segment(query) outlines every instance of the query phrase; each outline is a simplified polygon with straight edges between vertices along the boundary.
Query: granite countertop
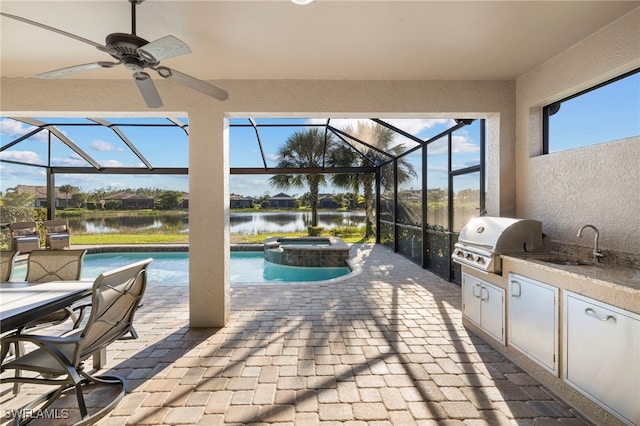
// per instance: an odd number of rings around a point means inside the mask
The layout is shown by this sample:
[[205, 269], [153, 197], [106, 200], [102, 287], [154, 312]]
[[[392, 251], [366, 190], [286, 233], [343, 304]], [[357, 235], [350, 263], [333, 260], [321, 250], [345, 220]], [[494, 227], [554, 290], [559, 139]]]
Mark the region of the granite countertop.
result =
[[556, 272], [561, 274], [578, 278], [585, 278], [592, 282], [603, 286], [614, 287], [620, 290], [636, 293], [640, 292], [640, 269], [605, 263], [595, 264], [584, 262], [589, 264], [571, 265], [566, 265], [551, 263], [543, 259], [558, 258], [567, 258], [566, 255], [558, 253], [551, 253], [543, 255], [537, 254], [503, 256], [508, 258], [515, 262], [525, 262], [536, 267]]

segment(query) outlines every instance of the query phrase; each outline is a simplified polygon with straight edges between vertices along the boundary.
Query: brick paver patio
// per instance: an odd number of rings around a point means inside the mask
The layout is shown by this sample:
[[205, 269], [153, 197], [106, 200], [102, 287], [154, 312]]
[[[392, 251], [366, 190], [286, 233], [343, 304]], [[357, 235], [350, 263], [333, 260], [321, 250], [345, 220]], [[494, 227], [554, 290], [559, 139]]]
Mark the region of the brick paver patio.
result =
[[[545, 424], [586, 425], [575, 412], [550, 394], [548, 390], [461, 326], [460, 287], [441, 279], [382, 246], [357, 245], [352, 248], [352, 257], [363, 269], [356, 277], [327, 284], [244, 285], [232, 288], [231, 321], [222, 329], [188, 329], [188, 287], [150, 284], [135, 323], [140, 339], [119, 342], [109, 348], [109, 360], [103, 372], [122, 375], [128, 380], [128, 395], [99, 425], [225, 425], [238, 424], [319, 425], [459, 425]], [[18, 397], [12, 397], [9, 384], [2, 385], [2, 410], [20, 407], [38, 388], [25, 386]]]

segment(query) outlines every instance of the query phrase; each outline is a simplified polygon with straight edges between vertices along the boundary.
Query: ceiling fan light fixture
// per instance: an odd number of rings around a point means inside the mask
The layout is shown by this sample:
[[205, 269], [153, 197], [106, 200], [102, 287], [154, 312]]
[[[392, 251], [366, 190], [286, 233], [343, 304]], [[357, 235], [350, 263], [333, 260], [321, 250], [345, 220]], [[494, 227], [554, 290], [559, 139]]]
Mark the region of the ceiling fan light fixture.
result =
[[297, 5], [307, 5], [313, 2], [315, 0], [291, 0], [292, 2], [293, 3]]

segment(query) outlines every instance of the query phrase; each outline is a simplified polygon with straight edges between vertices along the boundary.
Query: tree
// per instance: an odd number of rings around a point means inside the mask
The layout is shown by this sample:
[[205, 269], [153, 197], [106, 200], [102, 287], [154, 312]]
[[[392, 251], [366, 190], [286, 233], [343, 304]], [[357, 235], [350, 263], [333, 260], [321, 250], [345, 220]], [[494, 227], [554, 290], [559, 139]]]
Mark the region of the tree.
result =
[[81, 192], [79, 192], [72, 195], [71, 199], [75, 205], [76, 207], [81, 208], [83, 204], [87, 202], [88, 198], [88, 194]]
[[[322, 167], [325, 153], [330, 153], [335, 144], [335, 138], [330, 134], [321, 133], [319, 129], [313, 128], [308, 130], [295, 132], [288, 138], [278, 152], [277, 168], [315, 168]], [[324, 174], [294, 174], [292, 175], [275, 175], [269, 179], [270, 184], [279, 189], [286, 190], [292, 188], [303, 188], [308, 185], [310, 196], [310, 204], [312, 215], [311, 226], [318, 227], [318, 203], [320, 187], [327, 184]]]
[[[400, 145], [392, 146], [393, 139], [396, 133], [391, 130], [372, 121], [359, 121], [356, 126], [348, 126], [342, 130], [371, 146], [360, 151], [361, 155], [353, 149], [345, 145], [338, 147], [331, 152], [331, 162], [333, 166], [351, 167], [365, 167], [378, 166], [388, 161], [393, 157], [397, 157], [403, 151]], [[371, 173], [363, 174], [341, 174], [333, 176], [332, 181], [335, 186], [345, 188], [351, 188], [356, 198], [361, 188], [363, 192], [365, 208], [365, 238], [370, 238], [374, 236], [374, 190], [375, 174]], [[412, 164], [401, 158], [397, 161], [398, 168], [397, 179], [399, 184], [417, 176]], [[380, 178], [382, 187], [388, 187], [393, 184], [394, 174], [382, 172]], [[388, 168], [390, 172], [392, 168]]]
[[107, 191], [107, 190], [103, 188], [99, 188], [92, 191], [89, 195], [89, 201], [92, 201], [95, 205], [95, 207], [99, 209], [103, 209], [105, 208], [104, 203], [104, 198], [106, 197]]
[[183, 200], [183, 194], [178, 191], [174, 191], [169, 190], [161, 192], [158, 198], [158, 208], [164, 210], [169, 210], [174, 209], [178, 207], [182, 204]]
[[61, 193], [65, 194], [65, 207], [69, 207], [69, 194], [73, 194], [78, 192], [79, 188], [69, 184], [61, 185], [58, 189]]
[[7, 188], [5, 195], [0, 197], [0, 204], [4, 207], [28, 207], [32, 205], [33, 201], [32, 195], [26, 192], [19, 194], [16, 190], [16, 188]]

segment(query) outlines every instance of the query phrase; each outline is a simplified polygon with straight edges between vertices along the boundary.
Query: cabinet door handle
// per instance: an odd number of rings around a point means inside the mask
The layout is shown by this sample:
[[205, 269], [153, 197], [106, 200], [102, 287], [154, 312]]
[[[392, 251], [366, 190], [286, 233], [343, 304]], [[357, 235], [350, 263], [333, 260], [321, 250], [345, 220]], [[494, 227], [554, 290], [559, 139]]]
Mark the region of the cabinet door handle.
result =
[[511, 289], [511, 296], [514, 297], [521, 297], [521, 285], [518, 281], [512, 280], [511, 283], [512, 284]]
[[609, 321], [616, 322], [616, 317], [612, 315], [607, 315], [606, 317], [602, 317], [597, 314], [594, 309], [590, 308], [585, 308], [585, 313], [586, 315], [591, 317], [600, 321], [606, 322]]
[[481, 287], [480, 284], [476, 284], [478, 283], [474, 284], [472, 291], [472, 295], [477, 298], [481, 298], [481, 292], [480, 290], [480, 294], [476, 294], [476, 289], [480, 289], [481, 291]]
[[[487, 288], [483, 286], [481, 288], [480, 298], [482, 301], [486, 301], [489, 300], [489, 292]], [[486, 293], [486, 298], [483, 298], [483, 289]]]

